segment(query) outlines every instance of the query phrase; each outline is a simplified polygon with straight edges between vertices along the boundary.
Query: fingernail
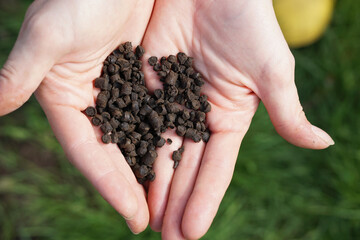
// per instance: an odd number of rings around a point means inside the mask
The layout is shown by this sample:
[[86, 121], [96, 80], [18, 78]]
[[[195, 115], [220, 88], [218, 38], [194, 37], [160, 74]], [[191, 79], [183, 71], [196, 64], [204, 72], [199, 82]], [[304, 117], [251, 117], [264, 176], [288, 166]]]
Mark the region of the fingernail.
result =
[[326, 143], [330, 146], [330, 145], [334, 145], [336, 143], [333, 140], [326, 132], [319, 128], [315, 126], [312, 126], [312, 131], [320, 138]]
[[126, 223], [131, 232], [135, 235], [138, 235], [138, 233], [134, 232], [128, 222], [127, 220]]

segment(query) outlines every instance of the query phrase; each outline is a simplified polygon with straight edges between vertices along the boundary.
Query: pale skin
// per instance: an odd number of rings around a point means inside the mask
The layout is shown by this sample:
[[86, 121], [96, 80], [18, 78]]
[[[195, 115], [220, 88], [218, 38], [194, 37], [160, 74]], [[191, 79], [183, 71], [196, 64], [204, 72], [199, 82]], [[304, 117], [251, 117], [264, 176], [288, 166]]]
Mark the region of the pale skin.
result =
[[[0, 73], [0, 115], [4, 115], [20, 107], [34, 92], [46, 114], [53, 130], [69, 159], [89, 180], [106, 200], [126, 219], [131, 230], [135, 233], [143, 231], [149, 223], [153, 230], [162, 232], [163, 239], [197, 239], [204, 235], [209, 228], [231, 179], [240, 145], [261, 99], [269, 113], [271, 120], [279, 134], [292, 144], [305, 148], [322, 149], [334, 144], [329, 135], [308, 122], [300, 104], [294, 80], [294, 60], [277, 23], [272, 6], [272, 1], [267, 0], [259, 1], [232, 0], [220, 1], [190, 0], [122, 1], [81, 0], [77, 1], [63, 0], [36, 0], [28, 11], [17, 41], [8, 59]], [[93, 81], [100, 73], [102, 63], [108, 54], [124, 41], [131, 41], [135, 45], [142, 43], [147, 52], [143, 61], [151, 55], [164, 56], [182, 51], [195, 58], [195, 68], [204, 75], [206, 82], [202, 92], [208, 96], [213, 109], [207, 116], [207, 123], [212, 133], [209, 143], [196, 143], [181, 138], [171, 131], [165, 132], [165, 137], [170, 137], [174, 143], [158, 150], [159, 156], [155, 163], [154, 168], [157, 176], [154, 182], [150, 183], [147, 197], [143, 187], [137, 183], [133, 173], [116, 146], [101, 143], [99, 130], [93, 127], [81, 111], [93, 104], [97, 93], [93, 89]], [[146, 83], [150, 90], [161, 87], [161, 83], [148, 65], [144, 64]], [[183, 157], [175, 172], [172, 167], [171, 153], [183, 144], [186, 148]]]

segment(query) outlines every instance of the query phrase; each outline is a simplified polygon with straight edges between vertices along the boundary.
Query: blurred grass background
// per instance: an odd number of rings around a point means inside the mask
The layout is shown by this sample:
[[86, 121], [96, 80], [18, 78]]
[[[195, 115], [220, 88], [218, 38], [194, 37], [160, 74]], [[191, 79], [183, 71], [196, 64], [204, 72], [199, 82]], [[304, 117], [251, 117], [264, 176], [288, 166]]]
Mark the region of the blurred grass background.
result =
[[[296, 81], [304, 108], [310, 121], [329, 132], [336, 142], [335, 146], [326, 150], [318, 151], [301, 149], [290, 145], [277, 135], [262, 104], [242, 145], [234, 177], [212, 226], [204, 239], [252, 239], [256, 240], [297, 239], [360, 239], [360, 90], [359, 86], [360, 64], [360, 19], [357, 14], [360, 9], [360, 1], [342, 0], [337, 2], [334, 18], [324, 37], [314, 45], [303, 49], [293, 50], [296, 60]], [[138, 236], [133, 236], [120, 216], [106, 203], [86, 180], [70, 165], [55, 138], [40, 107], [33, 97], [22, 108], [7, 116], [0, 118], [0, 240], [21, 239], [81, 239], [160, 239], [160, 234], [154, 233], [149, 229]], [[30, 0], [0, 0], [0, 66], [4, 63], [14, 43]]]

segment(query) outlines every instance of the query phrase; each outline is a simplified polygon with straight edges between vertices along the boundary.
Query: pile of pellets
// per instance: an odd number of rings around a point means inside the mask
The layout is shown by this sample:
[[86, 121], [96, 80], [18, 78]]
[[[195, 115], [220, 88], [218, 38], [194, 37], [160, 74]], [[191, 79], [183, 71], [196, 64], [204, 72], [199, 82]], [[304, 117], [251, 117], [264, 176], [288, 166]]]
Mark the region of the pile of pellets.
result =
[[[146, 64], [150, 64], [157, 73], [163, 83], [163, 89], [156, 89], [151, 96], [145, 85], [144, 73], [141, 71], [143, 63], [140, 59], [145, 52], [143, 47], [137, 46], [134, 51], [131, 42], [126, 42], [120, 46], [108, 56], [104, 63], [101, 76], [95, 80], [94, 85], [101, 90], [96, 99], [96, 106], [86, 108], [84, 112], [87, 116], [91, 117], [91, 121], [94, 126], [99, 126], [103, 134], [102, 139], [104, 143], [113, 143], [118, 145], [127, 162], [131, 167], [139, 183], [143, 183], [148, 180], [152, 181], [156, 178], [152, 166], [158, 155], [156, 149], [172, 142], [170, 138], [166, 140], [160, 135], [169, 128], [176, 129], [176, 134], [182, 137], [189, 138], [196, 142], [203, 141], [208, 143], [210, 132], [205, 125], [206, 113], [212, 110], [206, 95], [200, 95], [201, 87], [204, 83], [201, 74], [193, 69], [193, 59], [180, 51], [176, 56], [161, 57], [159, 62], [157, 57], [151, 56]], [[178, 165], [185, 148], [183, 146], [172, 153], [175, 169]]]

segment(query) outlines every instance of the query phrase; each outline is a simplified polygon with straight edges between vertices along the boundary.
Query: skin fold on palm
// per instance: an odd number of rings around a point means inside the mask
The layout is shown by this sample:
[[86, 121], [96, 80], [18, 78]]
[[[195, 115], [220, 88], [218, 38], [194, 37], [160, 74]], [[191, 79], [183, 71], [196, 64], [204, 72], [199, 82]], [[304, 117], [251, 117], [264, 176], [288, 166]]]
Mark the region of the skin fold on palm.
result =
[[[131, 230], [136, 233], [143, 231], [148, 224], [150, 215], [150, 226], [157, 231], [162, 231], [163, 239], [196, 239], [205, 234], [213, 219], [231, 179], [241, 141], [249, 127], [260, 100], [264, 102], [276, 130], [288, 141], [298, 146], [319, 149], [329, 146], [332, 140], [326, 133], [310, 124], [306, 119], [299, 102], [294, 80], [294, 61], [280, 30], [274, 14], [271, 1], [242, 1], [228, 0], [224, 1], [186, 0], [129, 1], [69, 0], [37, 0], [30, 7], [14, 48], [0, 73], [0, 115], [4, 115], [22, 105], [34, 91], [39, 102], [44, 110], [53, 130], [69, 159], [90, 181], [110, 204], [125, 217]], [[107, 55], [121, 43], [129, 40], [135, 45], [142, 43], [147, 52], [143, 58], [144, 63], [151, 54], [160, 57], [182, 51], [195, 58], [195, 67], [203, 76], [206, 81], [202, 92], [208, 96], [213, 110], [207, 115], [207, 123], [213, 135], [207, 145], [178, 137], [172, 130], [163, 134], [174, 142], [159, 149], [154, 168], [157, 176], [154, 182], [150, 183], [147, 197], [143, 187], [139, 185], [116, 145], [101, 143], [99, 129], [93, 128], [81, 111], [94, 103], [97, 93], [93, 88], [93, 80], [99, 75], [103, 62]], [[161, 87], [161, 83], [148, 64], [144, 66], [147, 87], [151, 90]], [[177, 170], [173, 170], [172, 152], [183, 144], [186, 148]]]

